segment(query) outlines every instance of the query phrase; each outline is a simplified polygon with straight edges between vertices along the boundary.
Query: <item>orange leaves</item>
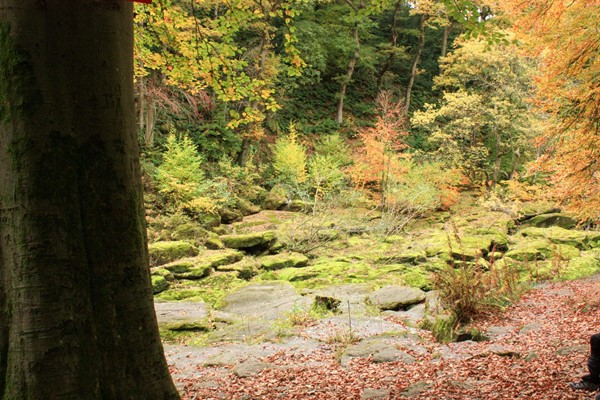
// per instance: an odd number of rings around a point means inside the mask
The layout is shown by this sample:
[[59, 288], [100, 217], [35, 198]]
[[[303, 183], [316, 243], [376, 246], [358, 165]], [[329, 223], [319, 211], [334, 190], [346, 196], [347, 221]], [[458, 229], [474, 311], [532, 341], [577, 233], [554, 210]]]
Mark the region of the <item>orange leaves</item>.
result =
[[554, 194], [582, 219], [596, 221], [600, 220], [600, 106], [600, 41], [598, 34], [600, 17], [600, 0], [574, 0], [569, 2], [540, 0], [525, 3], [516, 0], [507, 2], [513, 12], [518, 12], [516, 26], [530, 53], [540, 58], [536, 81], [537, 91], [536, 106], [551, 117], [540, 141], [547, 156], [541, 163], [545, 169], [553, 174]]
[[354, 156], [354, 164], [349, 170], [350, 175], [357, 188], [363, 188], [368, 185], [372, 185], [381, 190], [389, 176], [397, 176], [406, 173], [400, 162], [400, 152], [408, 146], [402, 140], [409, 134], [405, 127], [406, 120], [401, 102], [393, 102], [389, 93], [384, 93], [377, 98], [380, 113], [374, 127], [363, 128], [358, 135], [361, 144], [356, 150]]

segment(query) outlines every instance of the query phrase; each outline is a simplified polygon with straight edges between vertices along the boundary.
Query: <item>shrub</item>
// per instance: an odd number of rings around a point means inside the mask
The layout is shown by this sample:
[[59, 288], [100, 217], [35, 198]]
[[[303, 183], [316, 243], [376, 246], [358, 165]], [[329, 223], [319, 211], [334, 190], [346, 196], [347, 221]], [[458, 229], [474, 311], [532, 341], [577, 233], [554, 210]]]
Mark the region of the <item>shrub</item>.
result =
[[204, 180], [204, 175], [201, 169], [203, 160], [192, 141], [187, 137], [177, 138], [173, 133], [167, 138], [166, 150], [163, 156], [163, 161], [156, 170], [156, 178], [160, 193], [163, 194], [175, 209], [179, 209], [184, 204], [201, 195]]
[[282, 183], [288, 184], [295, 188], [299, 188], [302, 183], [306, 182], [307, 178], [306, 165], [307, 167], [306, 156], [306, 150], [304, 146], [298, 142], [296, 129], [293, 124], [290, 126], [288, 136], [278, 138], [273, 147], [273, 166], [276, 172], [277, 180]]
[[[477, 259], [473, 262], [468, 262], [464, 260], [459, 262], [451, 261], [433, 273], [433, 280], [434, 286], [439, 292], [441, 304], [451, 312], [457, 324], [468, 322], [477, 315], [487, 312], [492, 312], [518, 299], [524, 291], [524, 287], [520, 282], [518, 269], [508, 263], [498, 264], [494, 262], [493, 250], [489, 260]], [[461, 247], [461, 239], [457, 233], [457, 228], [453, 228], [454, 241]], [[453, 240], [448, 235], [448, 244], [451, 255]]]

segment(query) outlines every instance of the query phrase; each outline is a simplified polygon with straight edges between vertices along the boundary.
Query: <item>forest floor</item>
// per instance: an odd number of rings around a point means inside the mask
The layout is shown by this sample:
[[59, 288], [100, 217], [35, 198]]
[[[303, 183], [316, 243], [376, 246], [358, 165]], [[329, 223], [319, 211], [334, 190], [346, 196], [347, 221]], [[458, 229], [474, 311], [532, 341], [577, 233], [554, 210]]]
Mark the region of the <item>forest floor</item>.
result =
[[[428, 331], [413, 329], [411, 344], [405, 340], [395, 342], [395, 347], [409, 356], [389, 363], [371, 356], [350, 358], [341, 363], [340, 355], [354, 345], [351, 340], [315, 341], [307, 340], [301, 331], [296, 337], [257, 343], [236, 343], [242, 353], [245, 347], [254, 349], [252, 358], [228, 365], [224, 362], [211, 364], [206, 362], [207, 348], [170, 344], [166, 344], [166, 352], [173, 375], [184, 399], [399, 399], [406, 398], [431, 399], [593, 399], [594, 393], [573, 391], [568, 386], [569, 382], [578, 380], [586, 371], [589, 337], [600, 330], [600, 275], [573, 281], [537, 284], [516, 303], [498, 314], [479, 317], [472, 325], [490, 338], [482, 342], [466, 341], [440, 345]], [[316, 327], [307, 326], [305, 332]]]

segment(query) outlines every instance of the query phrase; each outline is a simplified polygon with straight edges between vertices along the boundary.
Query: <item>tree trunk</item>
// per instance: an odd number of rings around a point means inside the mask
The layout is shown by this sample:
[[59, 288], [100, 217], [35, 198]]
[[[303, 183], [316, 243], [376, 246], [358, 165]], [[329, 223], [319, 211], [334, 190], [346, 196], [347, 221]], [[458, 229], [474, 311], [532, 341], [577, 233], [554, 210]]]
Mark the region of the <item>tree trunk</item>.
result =
[[412, 88], [418, 71], [418, 66], [425, 42], [425, 23], [428, 17], [424, 14], [421, 14], [419, 24], [419, 35], [417, 48], [413, 60], [410, 73], [409, 80], [406, 90], [404, 107], [405, 113], [408, 113], [410, 107], [411, 97]]
[[338, 102], [337, 107], [336, 120], [337, 124], [342, 124], [343, 120], [343, 110], [345, 98], [347, 87], [351, 80], [354, 72], [355, 66], [360, 56], [360, 46], [359, 29], [359, 25], [360, 24], [356, 23], [353, 29], [353, 37], [355, 44], [355, 48], [352, 56], [348, 64], [346, 75], [342, 79], [340, 87]]
[[398, 22], [398, 16], [400, 9], [401, 5], [404, 0], [398, 0], [395, 5], [394, 10], [392, 17], [391, 31], [390, 40], [390, 52], [383, 66], [379, 72], [377, 78], [377, 82], [376, 84], [378, 96], [381, 91], [384, 76], [391, 66], [395, 55], [395, 49], [397, 44], [398, 34], [397, 28]]
[[453, 28], [454, 23], [450, 22], [449, 24], [444, 26], [443, 30], [442, 43], [440, 55], [441, 57], [445, 57], [447, 55], [448, 43], [450, 34]]
[[[256, 79], [263, 79], [267, 60], [271, 49], [271, 40], [270, 33], [265, 29], [262, 34], [260, 45], [259, 56], [256, 71], [253, 78]], [[247, 125], [245, 133], [243, 137], [241, 149], [239, 153], [236, 161], [238, 165], [243, 166], [247, 164], [250, 153], [250, 148], [254, 134], [262, 122], [252, 122]], [[250, 105], [251, 108], [257, 110], [262, 113], [264, 113], [264, 103], [256, 100], [254, 100]], [[268, 13], [268, 11], [263, 10], [263, 13]]]
[[44, 1], [0, 0], [0, 398], [26, 400], [55, 399], [177, 399], [178, 395], [170, 378], [158, 332], [149, 273], [134, 111], [132, 60], [133, 45], [132, 4], [119, 0], [48, 0]]

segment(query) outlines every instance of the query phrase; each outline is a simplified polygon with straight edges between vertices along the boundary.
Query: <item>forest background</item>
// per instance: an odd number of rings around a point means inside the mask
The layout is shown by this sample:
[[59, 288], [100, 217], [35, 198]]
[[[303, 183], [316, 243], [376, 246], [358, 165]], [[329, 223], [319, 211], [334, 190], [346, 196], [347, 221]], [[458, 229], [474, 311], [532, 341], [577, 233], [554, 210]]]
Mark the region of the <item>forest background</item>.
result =
[[[598, 152], [600, 148], [598, 70], [598, 4], [586, 2], [511, 1], [497, 4], [492, 1], [470, 2], [383, 0], [314, 1], [243, 0], [156, 0], [150, 5], [135, 5], [135, 76], [137, 111], [147, 201], [167, 214], [200, 221], [209, 228], [217, 220], [228, 222], [257, 211], [259, 206], [284, 207], [296, 202], [315, 211], [321, 206], [373, 205], [391, 215], [416, 216], [453, 206], [461, 190], [475, 191], [498, 207], [533, 199], [556, 200], [589, 226], [598, 223], [600, 203]], [[408, 218], [393, 218], [388, 234], [400, 230]]]

